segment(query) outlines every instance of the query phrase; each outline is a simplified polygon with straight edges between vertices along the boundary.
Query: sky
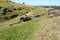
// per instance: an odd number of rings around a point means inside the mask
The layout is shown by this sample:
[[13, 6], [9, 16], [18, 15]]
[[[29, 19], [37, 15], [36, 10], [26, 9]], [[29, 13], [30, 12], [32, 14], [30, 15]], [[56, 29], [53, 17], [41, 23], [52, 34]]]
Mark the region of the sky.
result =
[[26, 5], [30, 5], [39, 6], [50, 6], [51, 5], [60, 6], [60, 0], [10, 0], [17, 3], [20, 3], [25, 2]]

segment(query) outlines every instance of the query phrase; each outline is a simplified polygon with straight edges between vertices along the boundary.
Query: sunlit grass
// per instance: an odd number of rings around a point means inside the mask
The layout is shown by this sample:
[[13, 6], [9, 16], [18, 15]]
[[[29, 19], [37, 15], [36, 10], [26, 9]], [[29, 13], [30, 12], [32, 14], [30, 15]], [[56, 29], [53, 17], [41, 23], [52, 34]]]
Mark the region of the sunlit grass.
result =
[[38, 22], [39, 24], [40, 19], [34, 19], [36, 20], [32, 20], [24, 23], [11, 26], [6, 28], [0, 29], [0, 40], [25, 40], [31, 36], [36, 28], [37, 28]]

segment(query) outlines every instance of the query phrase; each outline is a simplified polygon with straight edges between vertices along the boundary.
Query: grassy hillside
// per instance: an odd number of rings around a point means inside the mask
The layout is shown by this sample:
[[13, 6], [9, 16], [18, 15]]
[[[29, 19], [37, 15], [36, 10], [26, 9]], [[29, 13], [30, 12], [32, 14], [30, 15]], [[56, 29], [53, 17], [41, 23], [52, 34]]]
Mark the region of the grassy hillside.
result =
[[[44, 9], [43, 7], [34, 7], [34, 6], [28, 6], [28, 5], [24, 5], [24, 4], [18, 4], [18, 3], [15, 3], [9, 0], [2, 0], [0, 1], [0, 40], [60, 40], [60, 15], [59, 15], [60, 14], [59, 12], [54, 15], [58, 15], [58, 16], [54, 16], [49, 18], [48, 19], [46, 14], [48, 13], [46, 12], [49, 8]], [[39, 17], [35, 17], [33, 19], [29, 21], [23, 22], [21, 24], [19, 21], [20, 21], [20, 18], [23, 15], [29, 12], [29, 14], [27, 14], [28, 16], [31, 15], [33, 13], [33, 15], [39, 16]], [[5, 12], [6, 10], [3, 11], [3, 9], [6, 9], [10, 11]], [[18, 16], [16, 16], [15, 18], [12, 18], [14, 15], [18, 15]], [[44, 16], [41, 15], [41, 14], [44, 14]], [[6, 17], [6, 18], [3, 18], [3, 17]], [[58, 10], [59, 11], [59, 10]], [[46, 14], [45, 14], [46, 13]], [[53, 14], [53, 13], [52, 13]], [[49, 15], [48, 15], [49, 16]], [[3, 23], [2, 23], [3, 22]]]
[[[20, 16], [28, 12], [30, 12], [31, 10], [36, 10], [38, 7], [33, 7], [33, 6], [24, 5], [24, 4], [18, 4], [18, 3], [15, 3], [9, 0], [9, 1], [8, 0], [2, 0], [0, 1], [0, 22], [2, 22], [2, 21], [10, 20], [13, 15], [18, 15]], [[6, 18], [2, 18], [2, 16], [6, 17]], [[5, 9], [5, 11], [3, 11]], [[9, 10], [8, 12], [7, 10]], [[7, 12], [5, 12], [6, 10]], [[7, 9], [7, 10], [6, 9]]]

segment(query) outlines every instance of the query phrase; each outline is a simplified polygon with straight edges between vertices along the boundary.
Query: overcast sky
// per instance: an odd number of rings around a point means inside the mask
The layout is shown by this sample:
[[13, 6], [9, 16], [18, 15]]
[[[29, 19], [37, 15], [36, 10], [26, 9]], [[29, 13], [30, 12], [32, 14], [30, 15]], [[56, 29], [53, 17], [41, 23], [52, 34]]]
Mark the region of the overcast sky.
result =
[[20, 3], [24, 2], [28, 5], [33, 5], [38, 6], [36, 5], [40, 6], [41, 5], [45, 6], [49, 5], [47, 6], [52, 5], [60, 6], [60, 0], [12, 0], [13, 2]]

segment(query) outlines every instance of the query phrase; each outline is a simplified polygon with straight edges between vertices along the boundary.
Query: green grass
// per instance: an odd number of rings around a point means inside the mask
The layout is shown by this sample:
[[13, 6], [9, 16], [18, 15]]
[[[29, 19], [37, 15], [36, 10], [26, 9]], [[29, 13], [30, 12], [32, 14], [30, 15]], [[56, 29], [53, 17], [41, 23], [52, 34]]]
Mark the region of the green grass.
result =
[[44, 8], [38, 8], [40, 7], [36, 8], [37, 9], [31, 11], [34, 13], [37, 14], [43, 14], [44, 12]]
[[24, 23], [14, 25], [6, 28], [0, 29], [0, 40], [25, 40], [30, 37], [33, 33], [35, 29], [36, 29], [39, 24], [40, 19], [34, 19], [36, 20], [32, 20]]

